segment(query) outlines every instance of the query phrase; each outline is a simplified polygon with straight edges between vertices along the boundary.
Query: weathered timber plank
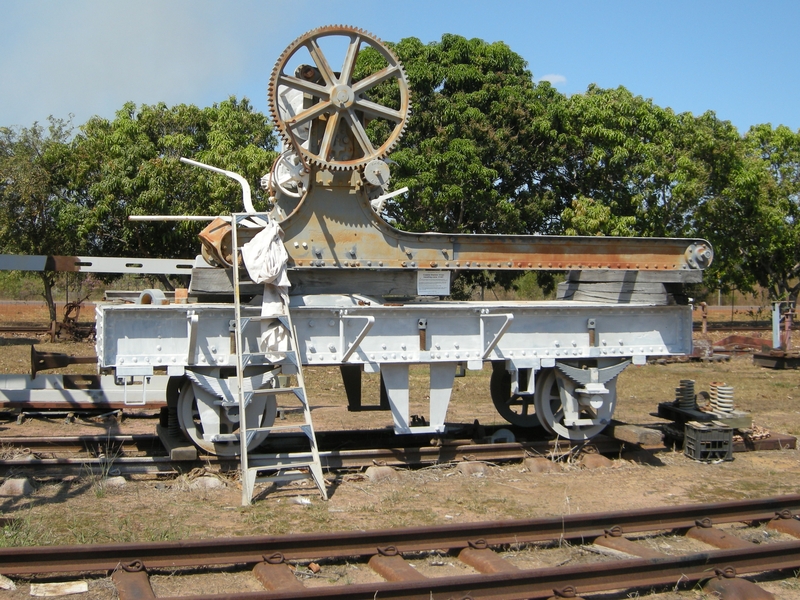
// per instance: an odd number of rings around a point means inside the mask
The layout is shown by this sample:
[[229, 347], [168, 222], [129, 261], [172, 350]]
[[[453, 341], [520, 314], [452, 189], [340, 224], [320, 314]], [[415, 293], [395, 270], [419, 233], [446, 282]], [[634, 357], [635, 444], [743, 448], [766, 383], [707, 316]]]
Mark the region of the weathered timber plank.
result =
[[[354, 270], [328, 271], [289, 271], [289, 277], [291, 282], [290, 295], [337, 294], [359, 294], [378, 297], [387, 296], [416, 296], [416, 272], [395, 270], [375, 271]], [[233, 295], [232, 271], [227, 269], [203, 268], [195, 268], [192, 272], [192, 279], [189, 292], [192, 296], [215, 295]], [[255, 295], [263, 292], [263, 286], [249, 281], [240, 284], [242, 295]]]
[[576, 270], [568, 271], [566, 281], [575, 282], [590, 282], [594, 283], [611, 282], [662, 283], [701, 283], [703, 278], [703, 271], [695, 269], [696, 270], [652, 271], [595, 270], [580, 271]]
[[643, 445], [657, 445], [663, 443], [663, 433], [659, 430], [644, 426], [628, 424], [616, 421], [612, 421], [610, 425], [604, 430], [604, 433], [620, 441]]

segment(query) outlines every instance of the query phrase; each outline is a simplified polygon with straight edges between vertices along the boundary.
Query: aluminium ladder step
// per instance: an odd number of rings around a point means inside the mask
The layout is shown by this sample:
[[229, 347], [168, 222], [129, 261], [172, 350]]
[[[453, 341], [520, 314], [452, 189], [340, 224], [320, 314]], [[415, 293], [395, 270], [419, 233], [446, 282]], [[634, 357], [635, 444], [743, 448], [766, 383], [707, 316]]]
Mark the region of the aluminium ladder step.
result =
[[309, 473], [305, 471], [295, 471], [291, 472], [281, 473], [267, 476], [258, 476], [257, 474], [253, 482], [254, 484], [259, 483], [284, 483], [309, 479]]
[[[243, 392], [245, 400], [245, 406], [249, 405], [250, 399], [254, 396], [294, 394], [304, 406], [307, 402], [302, 387], [287, 387], [285, 388], [263, 388], [255, 390]], [[227, 407], [231, 407], [239, 405], [239, 401], [225, 400], [216, 400], [213, 404], [220, 406]]]
[[[242, 354], [242, 359], [243, 367], [254, 365], [262, 365], [289, 366], [298, 367], [298, 362], [297, 353], [294, 351], [275, 350], [277, 351], [259, 352], [246, 352]], [[257, 362], [253, 360], [260, 357], [264, 360]], [[280, 358], [271, 358], [277, 355], [284, 355]]]
[[[251, 427], [247, 428], [247, 435], [262, 432], [281, 432], [301, 430], [309, 438], [312, 434], [310, 425], [303, 423], [294, 425], [285, 425], [257, 427]], [[216, 434], [210, 437], [209, 441], [213, 443], [232, 442], [239, 441], [240, 437], [239, 432], [222, 434]]]

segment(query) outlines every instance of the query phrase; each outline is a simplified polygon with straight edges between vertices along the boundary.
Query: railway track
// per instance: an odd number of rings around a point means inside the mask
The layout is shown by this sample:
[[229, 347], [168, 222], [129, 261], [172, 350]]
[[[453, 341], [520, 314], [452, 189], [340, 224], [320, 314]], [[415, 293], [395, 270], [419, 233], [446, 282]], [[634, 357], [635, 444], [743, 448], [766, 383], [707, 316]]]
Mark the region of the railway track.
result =
[[[184, 590], [177, 596], [159, 592], [157, 597], [208, 599], [291, 599], [295, 598], [404, 599], [497, 599], [571, 597], [611, 590], [628, 591], [689, 587], [706, 580], [706, 589], [737, 591], [737, 598], [770, 598], [768, 594], [754, 595], [753, 584], [738, 576], [758, 573], [780, 578], [782, 570], [800, 568], [800, 495], [742, 501], [688, 505], [619, 512], [567, 515], [549, 518], [368, 531], [106, 545], [6, 548], [0, 549], [0, 573], [9, 577], [50, 578], [54, 575], [95, 573], [95, 582], [109, 575], [120, 600], [155, 598], [160, 575], [168, 572], [173, 589]], [[207, 591], [195, 578], [201, 571], [209, 577], [233, 571], [249, 580], [244, 591], [229, 590], [224, 594], [189, 594], [181, 576], [195, 574], [194, 587]], [[425, 563], [432, 555], [452, 566], [441, 576], [432, 576]], [[344, 568], [361, 574], [362, 581], [354, 582], [333, 576]], [[533, 549], [534, 561], [524, 558]]]
[[[388, 429], [317, 432], [322, 467], [328, 471], [363, 469], [373, 465], [413, 467], [469, 461], [496, 463], [520, 461], [533, 456], [546, 456], [556, 460], [574, 458], [581, 454], [596, 453], [616, 458], [624, 451], [644, 448], [663, 449], [675, 443], [673, 436], [664, 443], [662, 431], [654, 426], [633, 426], [618, 423], [611, 429], [616, 438], [606, 434], [595, 436], [588, 444], [575, 444], [564, 440], [543, 438], [517, 427], [485, 427], [475, 424], [452, 425], [453, 434], [445, 437], [418, 434], [399, 436]], [[182, 474], [197, 468], [223, 473], [235, 472], [241, 466], [238, 458], [198, 454], [191, 446], [189, 454], [172, 454], [155, 434], [48, 436], [5, 436], [1, 438], [3, 455], [0, 459], [0, 476], [52, 477], [96, 474], [171, 476]], [[268, 461], [277, 456], [298, 457], [308, 451], [304, 449], [305, 439], [301, 434], [272, 434], [254, 461]], [[791, 436], [773, 433], [768, 438], [747, 444], [741, 440], [734, 443], [733, 452], [795, 448], [796, 439]], [[635, 436], [629, 437], [632, 426]]]
[[[240, 466], [238, 458], [225, 458], [202, 454], [193, 460], [175, 460], [168, 456], [157, 435], [137, 434], [131, 435], [97, 436], [93, 435], [49, 437], [18, 436], [1, 438], [8, 458], [0, 459], [0, 476], [21, 475], [44, 477], [95, 474], [171, 476], [187, 472], [194, 468], [223, 472], [235, 472]], [[447, 439], [431, 444], [430, 436], [397, 436], [387, 430], [370, 431], [343, 431], [317, 432], [323, 467], [328, 471], [344, 469], [362, 469], [372, 465], [408, 467], [466, 461], [481, 461], [493, 463], [520, 461], [530, 456], [564, 456], [583, 451], [618, 455], [622, 448], [622, 442], [603, 436], [597, 436], [588, 447], [582, 448], [554, 440], [523, 440], [503, 443], [479, 442], [472, 439]], [[304, 440], [299, 436], [276, 434], [264, 456], [300, 452]]]

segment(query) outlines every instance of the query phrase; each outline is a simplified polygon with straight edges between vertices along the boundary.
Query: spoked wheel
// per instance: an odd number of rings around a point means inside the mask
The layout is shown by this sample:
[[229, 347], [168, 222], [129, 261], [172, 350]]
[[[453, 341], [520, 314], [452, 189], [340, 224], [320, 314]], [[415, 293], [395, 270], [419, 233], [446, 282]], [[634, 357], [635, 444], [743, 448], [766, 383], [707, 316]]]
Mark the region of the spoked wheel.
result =
[[[554, 368], [546, 368], [537, 372], [535, 400], [535, 410], [543, 427], [550, 432], [572, 441], [585, 441], [600, 433], [610, 422], [616, 403], [616, 379], [606, 383], [608, 394], [589, 398], [584, 395], [575, 393], [577, 386], [573, 381]], [[581, 420], [590, 420], [594, 423], [565, 425], [565, 404]]]
[[[490, 381], [490, 392], [495, 408], [502, 417], [510, 423], [522, 427], [535, 427], [540, 425], [540, 421], [535, 411], [534, 399], [532, 395], [511, 394], [511, 373], [506, 370], [504, 362], [497, 361], [492, 363], [493, 369]], [[526, 387], [530, 370], [521, 370], [520, 375], [520, 387]]]
[[[286, 143], [305, 161], [330, 170], [350, 170], [364, 167], [373, 159], [381, 159], [391, 151], [403, 134], [409, 117], [409, 87], [406, 75], [396, 55], [378, 38], [362, 30], [345, 26], [329, 26], [313, 30], [296, 39], [282, 54], [273, 71], [269, 86], [270, 110], [278, 131]], [[368, 62], [357, 61], [360, 55], [370, 58]], [[319, 128], [319, 136], [313, 135], [313, 128]]]
[[[237, 456], [240, 452], [240, 441], [211, 442], [204, 437], [204, 433], [212, 434], [226, 434], [235, 433], [239, 428], [238, 407], [226, 409], [213, 403], [218, 399], [187, 380], [183, 386], [178, 397], [177, 412], [180, 427], [194, 444], [206, 452], [220, 456]], [[271, 426], [274, 422], [277, 412], [277, 402], [275, 396], [256, 396], [247, 409], [247, 423], [250, 428]], [[249, 450], [256, 448], [265, 440], [270, 432], [258, 432], [253, 434], [248, 445]]]

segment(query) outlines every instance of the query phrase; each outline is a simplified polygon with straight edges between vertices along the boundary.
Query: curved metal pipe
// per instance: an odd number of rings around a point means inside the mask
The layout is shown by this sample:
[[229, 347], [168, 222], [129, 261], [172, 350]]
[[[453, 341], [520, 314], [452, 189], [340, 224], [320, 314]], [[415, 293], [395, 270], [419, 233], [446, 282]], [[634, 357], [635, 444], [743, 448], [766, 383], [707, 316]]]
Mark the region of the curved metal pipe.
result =
[[238, 182], [242, 188], [242, 198], [245, 212], [251, 214], [257, 212], [252, 204], [251, 191], [249, 184], [246, 179], [237, 173], [212, 166], [196, 161], [184, 157], [180, 157], [180, 161], [186, 164], [203, 168], [218, 173], [222, 174]]

